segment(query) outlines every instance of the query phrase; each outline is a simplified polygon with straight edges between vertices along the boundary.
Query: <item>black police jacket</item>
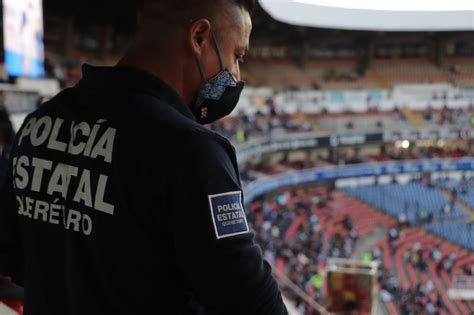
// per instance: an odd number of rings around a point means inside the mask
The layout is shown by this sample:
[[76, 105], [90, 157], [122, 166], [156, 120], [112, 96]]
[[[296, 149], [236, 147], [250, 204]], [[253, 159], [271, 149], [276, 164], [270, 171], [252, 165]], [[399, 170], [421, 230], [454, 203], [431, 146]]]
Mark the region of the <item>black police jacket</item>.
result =
[[172, 89], [153, 75], [134, 69], [84, 66], [82, 80], [75, 87], [65, 90], [27, 117], [16, 137], [10, 161], [9, 179], [2, 190], [0, 204], [0, 274], [9, 275], [25, 287], [25, 315], [164, 314], [265, 314], [278, 315], [287, 313], [277, 285], [248, 227], [243, 206], [243, 199], [234, 148], [225, 138], [199, 125], [189, 109]]

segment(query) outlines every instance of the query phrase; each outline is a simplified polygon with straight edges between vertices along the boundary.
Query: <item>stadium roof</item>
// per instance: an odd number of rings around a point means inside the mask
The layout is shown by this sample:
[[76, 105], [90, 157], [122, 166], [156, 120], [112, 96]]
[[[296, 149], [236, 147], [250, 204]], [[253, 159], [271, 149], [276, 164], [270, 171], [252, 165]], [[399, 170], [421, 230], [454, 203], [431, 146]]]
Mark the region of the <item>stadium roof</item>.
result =
[[356, 30], [385, 31], [457, 31], [474, 30], [474, 0], [420, 0], [416, 1], [410, 0], [385, 1], [375, 0], [260, 0], [260, 5], [275, 19], [282, 22], [302, 26]]

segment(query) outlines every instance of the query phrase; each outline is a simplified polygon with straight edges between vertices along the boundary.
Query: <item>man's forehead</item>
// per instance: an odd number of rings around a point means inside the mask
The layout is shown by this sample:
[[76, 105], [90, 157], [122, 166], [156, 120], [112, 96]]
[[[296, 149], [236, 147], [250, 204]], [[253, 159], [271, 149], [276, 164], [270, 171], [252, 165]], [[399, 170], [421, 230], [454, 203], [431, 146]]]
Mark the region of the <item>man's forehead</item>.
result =
[[252, 23], [249, 12], [244, 9], [236, 6], [231, 6], [231, 8], [227, 8], [217, 15], [218, 24], [220, 24], [222, 33], [223, 34], [231, 35], [239, 38], [239, 42], [245, 42], [241, 45], [248, 46], [248, 39], [250, 35], [252, 28]]
[[238, 19], [237, 18], [233, 30], [234, 33], [237, 38], [236, 39], [239, 46], [248, 50], [249, 46], [249, 41], [252, 29], [252, 22], [249, 13], [245, 11], [241, 14], [240, 15]]
[[238, 49], [246, 50], [246, 52], [249, 48], [250, 37], [250, 33], [248, 32], [244, 32], [241, 28], [240, 30], [236, 29], [234, 29], [224, 35], [225, 36], [224, 40], [228, 42], [229, 44], [233, 43]]
[[252, 30], [252, 21], [250, 15], [247, 11], [243, 10], [242, 9], [242, 14], [240, 14], [240, 19], [239, 23], [242, 30], [245, 35], [249, 36]]
[[253, 24], [252, 26], [252, 21], [250, 15], [251, 14], [246, 14], [244, 25], [245, 25], [244, 30], [245, 46], [246, 50], [249, 50], [250, 35], [251, 35]]

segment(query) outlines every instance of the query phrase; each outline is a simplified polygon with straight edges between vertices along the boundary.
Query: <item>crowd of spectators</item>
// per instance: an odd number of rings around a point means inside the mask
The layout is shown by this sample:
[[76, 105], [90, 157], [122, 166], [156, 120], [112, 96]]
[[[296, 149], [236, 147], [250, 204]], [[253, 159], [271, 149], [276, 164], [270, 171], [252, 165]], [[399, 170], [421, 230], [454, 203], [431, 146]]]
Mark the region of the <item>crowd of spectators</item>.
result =
[[[255, 179], [262, 174], [270, 175], [289, 168], [294, 169], [308, 168], [323, 165], [342, 165], [363, 163], [375, 161], [394, 161], [439, 158], [460, 158], [470, 155], [470, 150], [465, 143], [449, 143], [443, 140], [437, 140], [428, 145], [417, 146], [415, 142], [408, 142], [408, 147], [403, 147], [401, 141], [379, 145], [378, 153], [370, 153], [363, 150], [365, 144], [334, 148], [327, 148], [327, 154], [321, 155], [316, 158], [312, 157], [296, 161], [281, 160], [277, 166], [258, 163], [251, 166], [243, 166], [243, 173], [245, 178], [251, 180]], [[308, 132], [318, 132], [315, 126], [321, 117], [312, 115], [292, 114], [277, 111], [273, 100], [269, 97], [264, 108], [254, 114], [240, 112], [237, 116], [227, 118], [211, 125], [211, 129], [224, 135], [236, 144], [254, 141], [258, 139], [268, 139], [278, 135]], [[436, 124], [470, 124], [469, 115], [473, 108], [452, 110], [446, 106], [441, 110], [436, 110], [429, 109], [420, 113], [421, 118]], [[398, 119], [407, 120], [403, 112], [395, 107], [394, 113], [399, 114]], [[328, 122], [338, 117], [329, 115], [325, 118]], [[353, 127], [347, 125], [347, 131], [352, 132]], [[380, 122], [381, 130], [385, 130], [382, 122]], [[298, 165], [293, 168], [291, 164]]]
[[318, 167], [356, 164], [372, 162], [397, 161], [425, 159], [438, 158], [459, 158], [469, 156], [469, 152], [463, 148], [442, 148], [434, 146], [415, 150], [409, 150], [397, 148], [389, 145], [380, 145], [379, 154], [373, 154], [363, 155], [358, 148], [346, 148], [342, 150], [336, 150], [331, 154], [324, 156], [320, 155], [315, 157], [310, 157], [310, 155], [302, 159], [290, 160], [285, 156], [276, 163], [270, 162], [263, 160], [257, 163], [247, 164], [241, 165], [240, 169], [242, 179], [246, 182], [250, 182], [265, 176], [281, 174], [286, 171], [290, 171], [308, 169]]
[[[421, 314], [438, 314], [442, 311], [450, 313], [434, 283], [432, 278], [426, 276], [419, 281], [412, 279], [409, 287], [403, 288], [400, 282], [398, 275], [392, 271], [388, 270], [384, 267], [380, 271], [378, 279], [380, 286], [380, 294], [383, 301], [390, 301], [395, 302], [402, 314], [412, 315]], [[434, 262], [437, 276], [444, 272], [451, 277], [455, 275], [461, 275], [474, 276], [474, 264], [465, 264], [460, 267], [455, 268], [458, 257], [458, 253], [454, 251], [447, 253], [442, 251], [441, 244], [423, 244], [415, 240], [409, 249], [404, 249], [401, 255], [405, 268], [410, 265], [416, 272], [421, 273], [429, 274], [428, 262]], [[390, 260], [394, 256], [399, 248], [395, 243], [400, 237], [402, 230], [411, 226], [402, 217], [398, 217], [398, 224], [390, 229], [387, 234], [387, 246], [390, 252]], [[384, 258], [381, 248], [375, 246], [372, 251], [372, 257], [380, 262], [380, 266], [384, 266], [383, 260]]]
[[[286, 276], [302, 290], [316, 301], [324, 305], [326, 301], [323, 295], [324, 287], [322, 272], [329, 257], [361, 259], [355, 256], [355, 246], [361, 242], [365, 242], [365, 236], [361, 236], [354, 227], [356, 218], [351, 215], [345, 215], [335, 221], [334, 194], [332, 189], [311, 186], [284, 190], [265, 195], [254, 201], [247, 207], [249, 224], [256, 234], [256, 240], [261, 246], [265, 257], [278, 269], [284, 272]], [[383, 249], [379, 246], [386, 246], [389, 250], [391, 261], [397, 255], [397, 251], [402, 250], [401, 257], [404, 266], [410, 266], [418, 273], [429, 275], [428, 262], [434, 262], [437, 275], [444, 271], [450, 277], [457, 275], [474, 275], [474, 264], [467, 264], [456, 267], [456, 262], [459, 257], [457, 252], [443, 252], [441, 243], [430, 243], [415, 241], [407, 248], [402, 248], [399, 241], [404, 238], [403, 230], [416, 227], [401, 214], [397, 219], [397, 223], [387, 230], [386, 243], [378, 243], [372, 247], [369, 259], [379, 262], [378, 280], [382, 301], [394, 303], [401, 313], [409, 315], [450, 313], [438, 289], [430, 276], [418, 279], [411, 279], [409, 287], [402, 287], [396, 269], [385, 270]], [[301, 314], [319, 314], [292, 291], [284, 287], [284, 292], [288, 298], [296, 302]], [[332, 233], [327, 232], [332, 228]]]
[[[265, 257], [278, 268], [283, 267], [283, 271], [289, 279], [316, 301], [323, 303], [322, 288], [322, 269], [328, 257], [351, 258], [359, 235], [353, 226], [352, 217], [346, 216], [338, 223], [339, 229], [331, 235], [327, 235], [323, 222], [334, 215], [331, 206], [332, 195], [330, 190], [312, 187], [291, 191], [285, 191], [264, 197], [260, 200], [254, 201], [248, 208], [248, 220], [251, 227], [256, 232], [256, 242], [261, 245]], [[293, 291], [283, 288], [287, 297], [297, 302], [297, 308], [304, 314], [317, 314], [316, 310], [309, 311], [310, 306], [305, 304]]]
[[310, 132], [314, 131], [310, 120], [306, 120], [296, 119], [295, 116], [287, 113], [278, 113], [273, 109], [268, 112], [258, 111], [254, 114], [250, 113], [239, 112], [236, 116], [221, 120], [214, 123], [210, 126], [211, 129], [227, 137], [238, 144], [248, 140], [260, 138], [270, 137], [281, 134], [305, 132]]
[[430, 106], [428, 104], [427, 108], [420, 113], [424, 121], [430, 123], [434, 123], [440, 126], [451, 126], [456, 125], [460, 123], [468, 123], [471, 115], [474, 110], [474, 104], [472, 104], [467, 108], [458, 108], [454, 109], [445, 104], [441, 110], [435, 110]]
[[[401, 285], [397, 275], [385, 269], [381, 269], [379, 276], [380, 290], [381, 296], [384, 301], [395, 301], [403, 314], [411, 315], [422, 314], [440, 314], [441, 309], [449, 313], [440, 294], [436, 289], [432, 279], [430, 278], [404, 289]], [[416, 242], [402, 254], [404, 265], [410, 265], [419, 272], [428, 272], [428, 268], [427, 261], [433, 261], [436, 265], [436, 271], [439, 275], [441, 271], [445, 271], [450, 275], [459, 274], [472, 275], [473, 270], [472, 265], [464, 265], [461, 270], [453, 270], [458, 255], [455, 251], [444, 256], [439, 245], [427, 246], [423, 246], [420, 242]], [[399, 238], [400, 232], [399, 228], [395, 227], [389, 231], [388, 239], [391, 255], [394, 255], [397, 248], [392, 243]], [[373, 255], [374, 259], [383, 260], [380, 249], [374, 248]], [[435, 298], [433, 300], [433, 294], [435, 294]]]
[[[416, 279], [411, 279], [411, 283], [408, 288], [403, 288], [399, 280], [398, 275], [384, 267], [380, 271], [378, 280], [380, 284], [380, 294], [383, 301], [390, 301], [395, 302], [402, 314], [414, 315], [419, 314], [439, 314], [442, 310], [449, 315], [450, 311], [445, 304], [431, 277], [422, 278], [418, 283]], [[436, 277], [440, 277], [441, 273], [446, 273], [450, 278], [456, 275], [461, 275], [474, 276], [474, 264], [464, 264], [456, 268], [456, 262], [460, 255], [455, 251], [443, 253], [442, 247], [440, 243], [428, 244], [415, 241], [408, 249], [404, 249], [401, 256], [405, 268], [410, 266], [418, 273], [424, 273], [427, 275], [431, 272], [428, 267], [428, 262], [433, 262], [435, 267]], [[408, 213], [405, 211], [400, 213], [397, 225], [392, 227], [387, 233], [387, 243], [386, 245], [390, 252], [390, 257], [394, 257], [399, 247], [397, 244], [403, 229], [413, 227], [407, 220]], [[384, 256], [381, 248], [374, 247], [372, 253], [372, 258], [380, 262], [380, 266], [384, 266], [383, 262]], [[452, 193], [447, 205], [451, 205], [455, 202], [457, 197]], [[422, 178], [420, 182], [426, 182], [427, 185], [435, 185], [436, 183], [427, 182], [426, 178]], [[423, 225], [426, 221], [420, 220], [415, 223]], [[419, 216], [422, 211], [418, 208], [415, 215]]]
[[380, 295], [384, 301], [394, 301], [403, 315], [434, 314], [440, 314], [441, 309], [449, 313], [439, 293], [436, 293], [436, 297], [434, 301], [429, 297], [435, 290], [434, 285], [432, 280], [428, 280], [425, 284], [420, 284], [415, 287], [410, 287], [404, 290], [400, 285], [398, 276], [386, 270], [382, 270], [379, 274], [378, 281], [380, 285]]

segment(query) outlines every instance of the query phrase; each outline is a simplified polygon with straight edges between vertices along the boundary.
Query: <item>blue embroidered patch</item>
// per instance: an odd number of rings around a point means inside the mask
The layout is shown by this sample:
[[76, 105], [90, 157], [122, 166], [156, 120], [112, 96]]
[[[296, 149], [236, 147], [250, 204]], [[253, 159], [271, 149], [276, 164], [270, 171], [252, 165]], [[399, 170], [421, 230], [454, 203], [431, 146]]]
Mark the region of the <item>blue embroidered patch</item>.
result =
[[219, 239], [237, 235], [247, 233], [249, 230], [245, 213], [241, 198], [241, 191], [235, 191], [213, 195], [209, 195], [210, 208], [214, 225], [216, 237]]

